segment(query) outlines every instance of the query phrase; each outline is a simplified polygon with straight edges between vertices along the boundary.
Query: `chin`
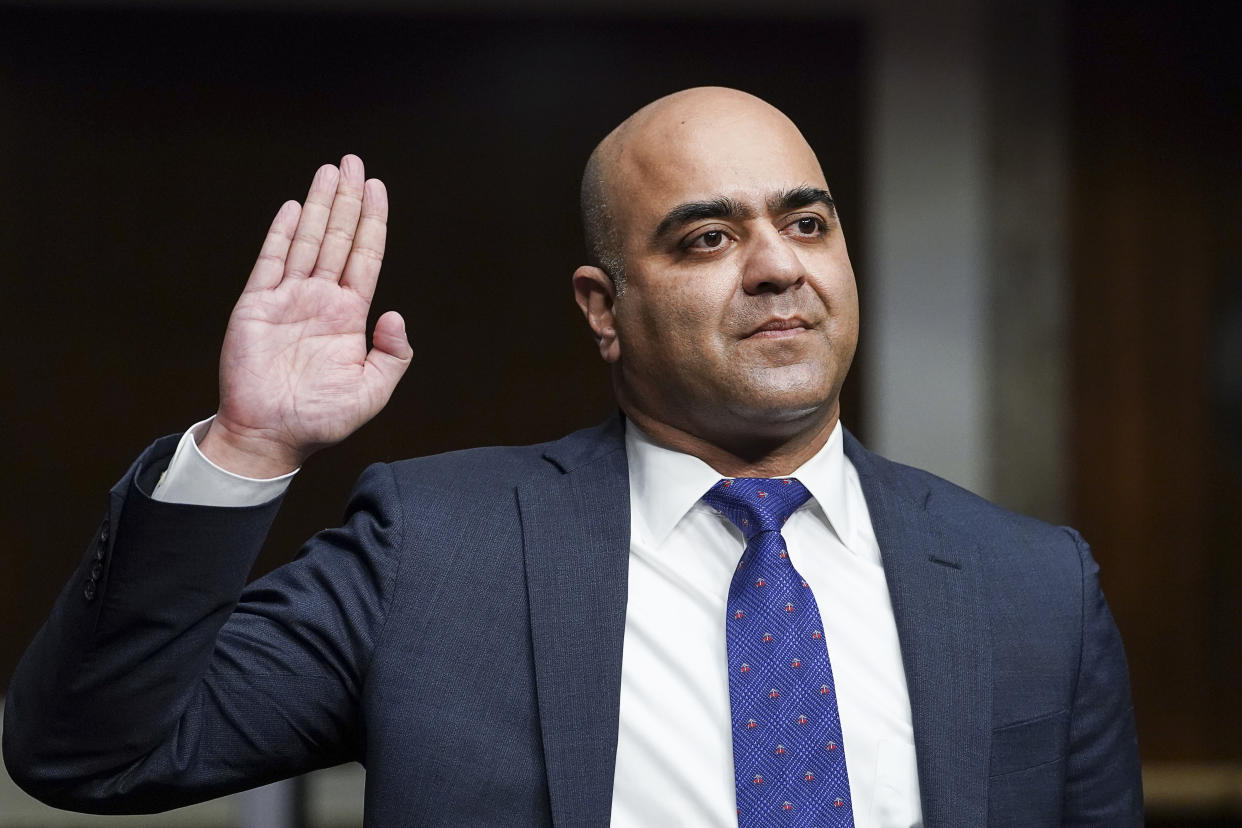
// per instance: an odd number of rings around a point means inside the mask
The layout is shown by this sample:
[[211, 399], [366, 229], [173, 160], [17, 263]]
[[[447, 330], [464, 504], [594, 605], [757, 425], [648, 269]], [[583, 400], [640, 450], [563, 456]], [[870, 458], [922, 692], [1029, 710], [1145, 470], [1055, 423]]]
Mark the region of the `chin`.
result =
[[[726, 407], [751, 419], [760, 419], [770, 422], [791, 423], [806, 420], [813, 420], [835, 410], [840, 385], [825, 380], [833, 375], [821, 366], [803, 363], [777, 370], [767, 369], [754, 372], [729, 388], [735, 393], [725, 403]], [[744, 389], [746, 393], [740, 395], [736, 394], [737, 389]]]
[[734, 415], [750, 423], [775, 425], [780, 424], [795, 426], [805, 423], [813, 423], [836, 411], [836, 397], [831, 398], [819, 396], [807, 398], [800, 394], [768, 398], [745, 400], [732, 400], [726, 407], [732, 411]]

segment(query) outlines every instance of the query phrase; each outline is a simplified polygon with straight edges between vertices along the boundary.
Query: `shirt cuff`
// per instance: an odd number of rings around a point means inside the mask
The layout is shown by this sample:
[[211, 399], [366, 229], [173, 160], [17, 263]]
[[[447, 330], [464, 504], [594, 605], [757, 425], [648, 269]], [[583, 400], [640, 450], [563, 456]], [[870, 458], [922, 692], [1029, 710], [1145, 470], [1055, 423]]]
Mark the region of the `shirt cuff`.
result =
[[152, 493], [153, 500], [182, 504], [221, 507], [242, 507], [253, 506], [268, 502], [284, 493], [297, 470], [275, 478], [265, 479], [250, 478], [234, 474], [214, 464], [201, 453], [197, 443], [206, 433], [215, 415], [190, 427], [182, 437], [168, 466]]

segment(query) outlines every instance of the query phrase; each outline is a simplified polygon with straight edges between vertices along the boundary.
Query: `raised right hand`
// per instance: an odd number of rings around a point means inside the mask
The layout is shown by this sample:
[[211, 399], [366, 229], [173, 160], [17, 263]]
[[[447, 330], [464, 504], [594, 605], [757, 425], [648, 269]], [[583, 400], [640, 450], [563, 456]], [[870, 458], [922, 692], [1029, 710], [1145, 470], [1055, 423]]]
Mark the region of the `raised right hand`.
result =
[[385, 188], [378, 179], [365, 180], [363, 163], [357, 156], [346, 155], [338, 168], [327, 164], [315, 174], [304, 207], [287, 201], [276, 214], [245, 288], [230, 317], [220, 359], [220, 402], [217, 414], [199, 449], [218, 466], [247, 477], [272, 478], [297, 468], [315, 450], [339, 441], [368, 421], [384, 406], [413, 357], [401, 315], [391, 310], [377, 320], [369, 353], [366, 338], [366, 319], [383, 258], [388, 205]]

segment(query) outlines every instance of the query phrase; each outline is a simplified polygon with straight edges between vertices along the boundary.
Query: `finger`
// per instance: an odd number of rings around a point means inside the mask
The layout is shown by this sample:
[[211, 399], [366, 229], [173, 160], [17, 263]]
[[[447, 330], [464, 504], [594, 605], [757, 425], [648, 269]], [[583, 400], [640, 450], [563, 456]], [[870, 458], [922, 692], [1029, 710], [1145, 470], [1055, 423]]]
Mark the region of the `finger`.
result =
[[318, 259], [311, 273], [311, 277], [326, 277], [339, 280], [351, 248], [358, 223], [364, 186], [364, 167], [361, 159], [354, 155], [347, 155], [342, 158], [339, 170], [339, 177]]
[[262, 244], [260, 252], [245, 287], [245, 291], [269, 289], [279, 284], [283, 276], [286, 259], [302, 208], [296, 201], [291, 200], [284, 203], [277, 213]]
[[374, 349], [385, 355], [389, 355], [407, 364], [412, 357], [413, 352], [409, 343], [404, 321], [400, 313], [396, 311], [387, 311], [377, 320], [372, 338]]
[[379, 179], [366, 180], [361, 208], [361, 216], [341, 282], [342, 286], [348, 287], [360, 295], [369, 303], [372, 299], [382, 263], [386, 241], [388, 206], [386, 189]]
[[397, 311], [388, 311], [377, 320], [373, 335], [373, 346], [366, 358], [365, 374], [374, 401], [380, 406], [386, 403], [396, 385], [410, 364], [413, 353], [408, 341], [403, 318]]
[[316, 172], [309, 191], [289, 250], [283, 277], [296, 279], [307, 277], [318, 257], [339, 175], [338, 169], [332, 165], [324, 165]]

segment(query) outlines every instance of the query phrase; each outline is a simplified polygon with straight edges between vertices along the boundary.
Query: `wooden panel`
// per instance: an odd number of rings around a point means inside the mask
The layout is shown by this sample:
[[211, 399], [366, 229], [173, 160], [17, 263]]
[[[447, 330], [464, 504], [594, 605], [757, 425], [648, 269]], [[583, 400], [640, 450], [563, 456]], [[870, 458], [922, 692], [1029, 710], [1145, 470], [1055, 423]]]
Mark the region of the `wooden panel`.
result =
[[1242, 462], [1236, 426], [1213, 393], [1212, 350], [1224, 321], [1223, 310], [1242, 277], [1238, 227], [1242, 224], [1236, 121], [1239, 110], [1239, 53], [1223, 15], [1204, 15], [1202, 8], [1142, 3], [1078, 5], [1074, 7], [1071, 56], [1074, 101], [1072, 227], [1074, 521], [1091, 542], [1104, 569], [1104, 585], [1125, 638], [1132, 671], [1140, 738], [1144, 759], [1242, 759], [1242, 519]]

